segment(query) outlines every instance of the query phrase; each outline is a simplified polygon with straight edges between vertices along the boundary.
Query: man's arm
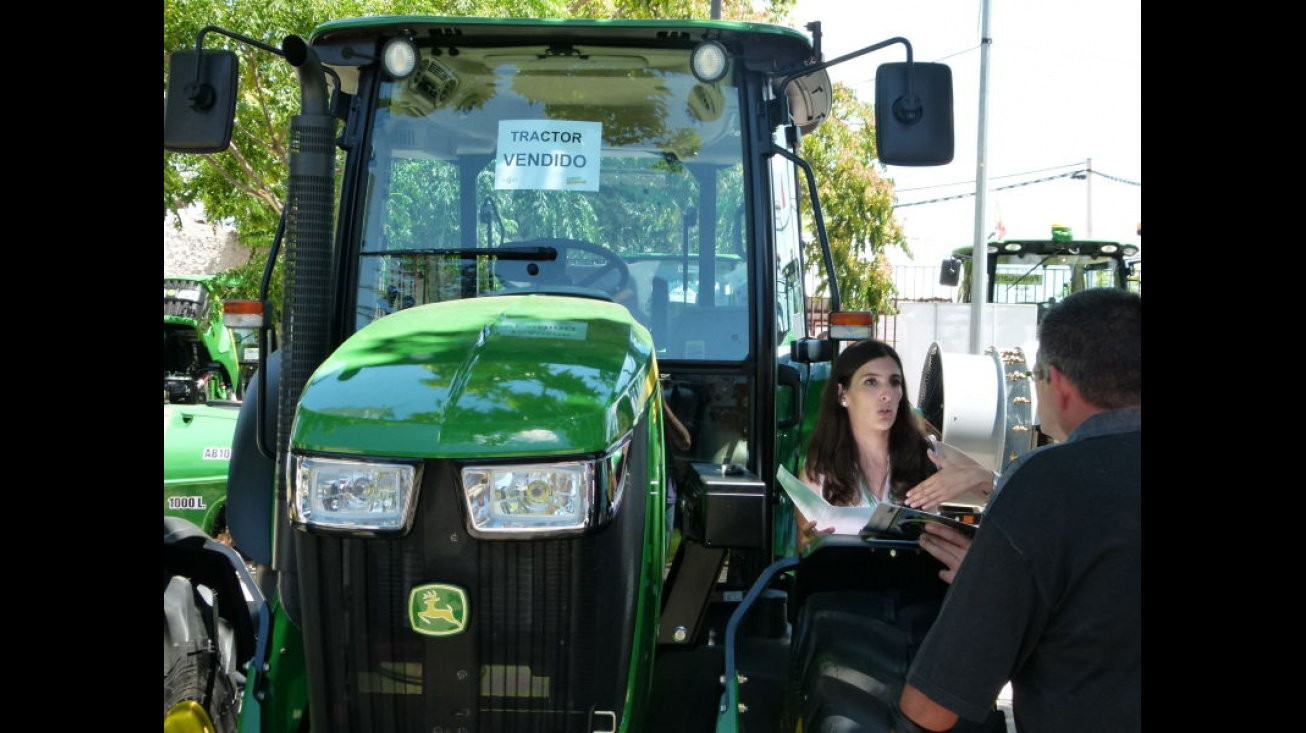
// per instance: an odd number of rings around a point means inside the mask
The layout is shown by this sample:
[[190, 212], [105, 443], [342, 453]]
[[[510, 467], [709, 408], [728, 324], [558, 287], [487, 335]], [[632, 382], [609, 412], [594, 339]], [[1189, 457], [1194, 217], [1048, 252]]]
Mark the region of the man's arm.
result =
[[679, 419], [671, 408], [664, 402], [664, 408], [663, 412], [666, 419], [666, 432], [670, 437], [673, 444], [677, 449], [684, 451], [689, 449], [692, 444], [692, 437], [690, 432], [687, 428]]
[[[905, 725], [895, 726], [895, 733], [908, 733], [913, 725], [924, 731], [948, 731], [957, 723], [959, 715], [936, 703], [908, 682], [902, 691], [896, 713], [906, 717]], [[950, 584], [970, 547], [971, 540], [968, 536], [950, 527], [934, 523], [925, 523], [919, 542], [920, 546], [946, 566], [939, 573], [939, 577]]]
[[899, 713], [907, 718], [906, 725], [895, 725], [895, 733], [906, 733], [914, 723], [918, 730], [931, 731], [949, 731], [957, 724], [959, 716], [946, 708], [936, 703], [909, 683], [904, 687], [898, 703]]
[[944, 565], [939, 577], [951, 583], [942, 608], [912, 661], [899, 702], [903, 717], [929, 730], [942, 730], [958, 717], [979, 722], [988, 716], [1003, 684], [1010, 680], [1029, 628], [1040, 622], [1039, 597], [1029, 569], [1010, 541], [1003, 520], [1010, 518], [1001, 501], [994, 515], [986, 518], [971, 542], [955, 531], [928, 531], [935, 528], [927, 526], [919, 544]]

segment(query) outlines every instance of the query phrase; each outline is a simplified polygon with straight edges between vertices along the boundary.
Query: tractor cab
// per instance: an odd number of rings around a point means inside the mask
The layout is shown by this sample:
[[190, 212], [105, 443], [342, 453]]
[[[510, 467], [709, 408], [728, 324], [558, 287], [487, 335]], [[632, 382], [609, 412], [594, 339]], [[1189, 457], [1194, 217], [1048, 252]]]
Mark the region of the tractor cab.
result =
[[[1033, 304], [1039, 306], [1039, 321], [1048, 308], [1072, 293], [1094, 288], [1132, 288], [1135, 282], [1141, 290], [1141, 255], [1139, 246], [1114, 241], [1074, 240], [1066, 227], [1055, 227], [1052, 239], [1009, 239], [987, 243], [987, 294], [985, 302], [1000, 304]], [[956, 296], [957, 302], [972, 302], [972, 247], [956, 249], [942, 264], [940, 284], [959, 287]]]

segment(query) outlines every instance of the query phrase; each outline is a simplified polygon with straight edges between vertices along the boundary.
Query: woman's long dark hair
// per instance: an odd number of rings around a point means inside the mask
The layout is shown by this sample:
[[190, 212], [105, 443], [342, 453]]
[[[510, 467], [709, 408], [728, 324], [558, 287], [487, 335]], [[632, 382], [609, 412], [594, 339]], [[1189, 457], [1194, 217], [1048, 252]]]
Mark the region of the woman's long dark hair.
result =
[[[868, 361], [887, 356], [893, 359], [899, 370], [903, 371], [902, 361], [895, 349], [883, 341], [871, 339], [858, 342], [844, 349], [835, 360], [831, 377], [824, 387], [817, 420], [807, 451], [805, 471], [813, 480], [823, 480], [824, 496], [832, 505], [854, 504], [861, 475], [859, 453], [847, 411], [840, 406], [839, 387], [848, 389], [853, 373]], [[903, 376], [903, 395], [889, 434], [891, 481], [891, 497], [897, 503], [904, 498], [905, 492], [937, 470], [927, 454], [930, 446], [910, 400], [905, 370]]]

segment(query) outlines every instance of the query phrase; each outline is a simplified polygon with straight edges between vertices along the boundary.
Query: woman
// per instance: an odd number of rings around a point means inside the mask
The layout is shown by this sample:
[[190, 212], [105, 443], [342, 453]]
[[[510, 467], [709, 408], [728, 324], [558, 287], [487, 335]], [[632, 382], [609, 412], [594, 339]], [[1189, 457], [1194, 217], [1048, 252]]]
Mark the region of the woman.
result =
[[[948, 480], [934, 483], [947, 486], [952, 496], [974, 486], [987, 494], [991, 489], [994, 475], [954, 447], [946, 447], [947, 461], [931, 450], [931, 444], [909, 400], [900, 357], [891, 345], [874, 339], [857, 342], [843, 350], [835, 360], [832, 375], [823, 392], [817, 422], [811, 438], [801, 478], [834, 506], [871, 506], [872, 500], [905, 503], [908, 493], [942, 468], [948, 472]], [[798, 545], [801, 550], [813, 536], [834, 532], [832, 527], [818, 528], [797, 509]], [[931, 509], [947, 498], [931, 497]]]

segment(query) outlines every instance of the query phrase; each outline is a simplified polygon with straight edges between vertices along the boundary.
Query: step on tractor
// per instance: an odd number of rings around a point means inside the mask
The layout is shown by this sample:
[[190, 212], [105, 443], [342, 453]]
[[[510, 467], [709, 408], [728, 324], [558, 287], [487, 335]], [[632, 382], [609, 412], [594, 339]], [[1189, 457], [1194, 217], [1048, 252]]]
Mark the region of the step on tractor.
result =
[[[823, 61], [820, 30], [718, 20], [550, 20], [402, 16], [335, 20], [274, 46], [212, 25], [170, 60], [165, 105], [165, 150], [195, 154], [221, 153], [231, 141], [242, 45], [279, 57], [296, 70], [301, 110], [291, 119], [283, 246], [285, 295], [278, 314], [242, 307], [238, 322], [277, 332], [280, 348], [267, 355], [242, 404], [232, 448], [227, 509], [236, 549], [257, 570], [246, 584], [235, 556], [165, 522], [165, 722], [227, 730], [390, 732], [813, 730], [842, 719], [868, 731], [889, 731], [891, 702], [945, 592], [936, 562], [910, 541], [870, 535], [834, 536], [796, 552], [793, 508], [777, 481], [778, 469], [800, 470], [820, 393], [843, 342], [872, 336], [871, 313], [842, 313], [833, 281], [830, 328], [812, 334], [801, 232], [815, 230], [825, 256], [815, 269], [834, 272], [814, 178], [800, 145], [832, 108], [828, 67], [872, 52], [897, 52], [876, 70], [876, 144], [881, 165], [938, 165], [953, 157], [952, 80], [947, 65], [914, 61], [908, 40], [893, 38]], [[223, 684], [169, 685], [184, 671], [168, 641], [170, 611], [214, 652], [202, 670]], [[673, 418], [691, 433], [687, 448], [664, 433]], [[1004, 730], [997, 707], [979, 730]], [[803, 223], [799, 197], [810, 200], [812, 222]]]

